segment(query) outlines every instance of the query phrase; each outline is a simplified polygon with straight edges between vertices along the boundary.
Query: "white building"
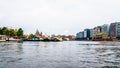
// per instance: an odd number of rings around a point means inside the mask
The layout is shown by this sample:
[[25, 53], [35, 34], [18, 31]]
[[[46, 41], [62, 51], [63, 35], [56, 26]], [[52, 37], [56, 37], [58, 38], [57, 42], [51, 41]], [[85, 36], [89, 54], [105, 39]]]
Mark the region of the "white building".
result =
[[6, 35], [0, 35], [0, 40], [7, 40], [8, 39]]

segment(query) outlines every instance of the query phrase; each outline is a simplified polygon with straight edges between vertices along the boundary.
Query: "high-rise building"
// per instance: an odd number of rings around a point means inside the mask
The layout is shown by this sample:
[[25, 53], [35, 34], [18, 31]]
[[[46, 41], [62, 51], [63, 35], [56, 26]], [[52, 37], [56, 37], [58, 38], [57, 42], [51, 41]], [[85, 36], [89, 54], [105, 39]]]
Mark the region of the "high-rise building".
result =
[[114, 22], [116, 23], [111, 23], [109, 29], [109, 35], [113, 37], [120, 37], [120, 22]]
[[90, 29], [90, 39], [92, 39], [93, 35], [93, 29]]
[[117, 30], [116, 28], [117, 32], [117, 38], [120, 38], [120, 22], [118, 22], [117, 25]]
[[90, 29], [85, 29], [84, 32], [84, 39], [89, 40], [90, 36]]
[[117, 32], [116, 27], [117, 29], [116, 25], [117, 27], [117, 23], [111, 23], [109, 29], [109, 35], [113, 37], [116, 37], [117, 36]]

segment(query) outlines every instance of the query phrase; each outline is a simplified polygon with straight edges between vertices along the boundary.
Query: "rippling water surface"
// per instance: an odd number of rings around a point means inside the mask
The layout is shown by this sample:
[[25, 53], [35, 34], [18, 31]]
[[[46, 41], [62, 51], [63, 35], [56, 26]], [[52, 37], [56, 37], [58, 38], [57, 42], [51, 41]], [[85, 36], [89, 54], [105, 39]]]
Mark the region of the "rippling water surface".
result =
[[0, 45], [0, 68], [119, 68], [120, 66], [120, 42], [99, 42], [81, 41], [67, 41], [63, 42], [25, 42], [21, 43], [13, 42], [1, 42]]

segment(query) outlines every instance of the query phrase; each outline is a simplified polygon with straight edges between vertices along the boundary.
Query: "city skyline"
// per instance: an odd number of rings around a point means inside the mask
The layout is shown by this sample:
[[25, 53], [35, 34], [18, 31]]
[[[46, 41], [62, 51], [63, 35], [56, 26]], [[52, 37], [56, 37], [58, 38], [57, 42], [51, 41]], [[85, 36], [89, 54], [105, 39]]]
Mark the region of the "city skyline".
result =
[[25, 33], [25, 34], [34, 33], [36, 32], [36, 28], [37, 29], [41, 32], [48, 34], [59, 34], [74, 35], [78, 32], [83, 30], [87, 28], [91, 28], [104, 24], [109, 24], [113, 22], [118, 22], [120, 21], [119, 17], [120, 17], [119, 11], [120, 13], [119, 4], [120, 0], [109, 1], [111, 0], [96, 0], [98, 1], [93, 0], [87, 1], [89, 0], [75, 0], [77, 1], [71, 0], [33, 0], [19, 0], [21, 1], [12, 0], [10, 1], [6, 0], [2, 1], [2, 0], [0, 2], [0, 25], [1, 23], [0, 27], [6, 26], [9, 27], [17, 28], [22, 27]]

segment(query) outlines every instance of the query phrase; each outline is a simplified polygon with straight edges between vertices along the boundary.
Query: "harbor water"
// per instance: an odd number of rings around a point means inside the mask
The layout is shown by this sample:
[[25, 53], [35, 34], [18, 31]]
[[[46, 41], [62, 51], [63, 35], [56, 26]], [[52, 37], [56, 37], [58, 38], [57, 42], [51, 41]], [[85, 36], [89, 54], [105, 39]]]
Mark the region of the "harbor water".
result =
[[13, 42], [0, 42], [0, 68], [119, 68], [120, 66], [120, 42], [107, 42], [103, 41], [99, 42], [91, 41], [64, 41], [62, 42], [25, 42], [21, 43]]

